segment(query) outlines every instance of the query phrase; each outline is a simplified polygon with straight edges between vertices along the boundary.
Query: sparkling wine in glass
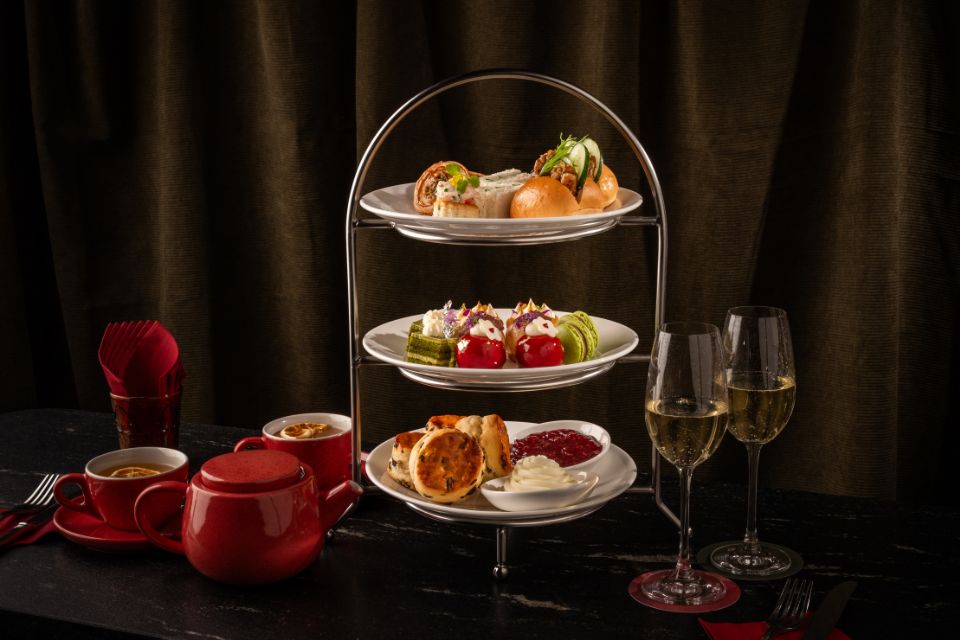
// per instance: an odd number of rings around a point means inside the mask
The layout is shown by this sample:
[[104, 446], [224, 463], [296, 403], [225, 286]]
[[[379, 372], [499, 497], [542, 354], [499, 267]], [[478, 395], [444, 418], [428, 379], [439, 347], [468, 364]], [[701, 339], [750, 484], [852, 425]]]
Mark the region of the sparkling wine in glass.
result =
[[724, 597], [726, 590], [723, 577], [692, 569], [690, 555], [690, 492], [693, 469], [716, 452], [726, 428], [728, 412], [728, 392], [722, 368], [723, 359], [719, 331], [715, 326], [703, 323], [682, 322], [665, 324], [657, 333], [650, 360], [645, 401], [645, 421], [648, 432], [659, 454], [678, 468], [680, 479], [680, 545], [677, 562], [674, 568], [650, 572], [635, 578], [629, 592], [639, 602], [658, 608], [668, 605], [675, 611], [713, 603]]
[[725, 374], [728, 382], [730, 415], [727, 430], [747, 447], [749, 474], [747, 524], [743, 540], [721, 543], [710, 553], [710, 562], [716, 568], [731, 575], [759, 578], [783, 577], [799, 568], [799, 555], [783, 547], [759, 541], [757, 530], [757, 483], [760, 448], [775, 438], [786, 426], [794, 407], [796, 388], [794, 361], [789, 327], [786, 312], [773, 307], [749, 306], [733, 308], [727, 313], [723, 336], [726, 359]]

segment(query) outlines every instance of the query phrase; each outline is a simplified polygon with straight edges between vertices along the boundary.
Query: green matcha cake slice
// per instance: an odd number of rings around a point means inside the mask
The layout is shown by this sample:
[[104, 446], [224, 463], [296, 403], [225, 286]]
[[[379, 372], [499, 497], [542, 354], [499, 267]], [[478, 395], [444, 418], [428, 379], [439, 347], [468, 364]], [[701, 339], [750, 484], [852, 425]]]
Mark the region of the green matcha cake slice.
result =
[[411, 326], [409, 330], [406, 348], [406, 359], [410, 362], [421, 364], [437, 366], [452, 367], [456, 365], [456, 356], [455, 351], [456, 339], [438, 338], [422, 335], [423, 324], [422, 320], [417, 320]]

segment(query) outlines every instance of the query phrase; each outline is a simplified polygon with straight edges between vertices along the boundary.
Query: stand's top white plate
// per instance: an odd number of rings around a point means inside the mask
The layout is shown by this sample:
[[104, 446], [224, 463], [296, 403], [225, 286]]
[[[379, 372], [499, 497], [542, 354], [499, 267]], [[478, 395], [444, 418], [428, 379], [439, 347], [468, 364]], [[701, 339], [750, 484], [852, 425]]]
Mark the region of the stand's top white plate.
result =
[[621, 187], [616, 201], [602, 212], [580, 214], [558, 217], [486, 219], [438, 217], [418, 213], [412, 206], [414, 183], [407, 183], [383, 188], [364, 195], [359, 202], [362, 208], [393, 223], [401, 233], [422, 239], [436, 241], [493, 243], [497, 241], [512, 242], [547, 242], [553, 240], [567, 240], [594, 234], [616, 225], [622, 216], [638, 208], [642, 202], [642, 196], [634, 191]]
[[[605, 366], [632, 352], [638, 343], [638, 336], [631, 328], [616, 322], [591, 316], [599, 336], [598, 347], [592, 359], [577, 363], [546, 367], [520, 368], [513, 362], [507, 362], [502, 369], [476, 369], [428, 365], [406, 361], [407, 337], [411, 324], [423, 316], [409, 316], [385, 323], [369, 331], [364, 337], [362, 342], [365, 349], [376, 358], [405, 370], [452, 382], [498, 385], [503, 385], [511, 383], [543, 381], [560, 378]], [[497, 308], [497, 313], [506, 320], [511, 314], [513, 309]], [[559, 316], [567, 315], [562, 311], [554, 311]]]
[[[392, 438], [377, 446], [369, 455], [366, 462], [366, 474], [371, 481], [389, 495], [441, 515], [466, 518], [472, 521], [488, 521], [493, 524], [503, 521], [546, 518], [584, 511], [605, 504], [631, 487], [637, 476], [636, 464], [627, 453], [615, 445], [611, 445], [610, 453], [597, 461], [597, 465], [585, 469], [599, 474], [599, 483], [583, 501], [563, 507], [542, 510], [509, 512], [496, 509], [482, 495], [480, 491], [461, 502], [449, 505], [435, 503], [396, 483], [387, 473], [393, 442]], [[505, 421], [511, 440], [517, 432], [534, 424], [527, 422]]]

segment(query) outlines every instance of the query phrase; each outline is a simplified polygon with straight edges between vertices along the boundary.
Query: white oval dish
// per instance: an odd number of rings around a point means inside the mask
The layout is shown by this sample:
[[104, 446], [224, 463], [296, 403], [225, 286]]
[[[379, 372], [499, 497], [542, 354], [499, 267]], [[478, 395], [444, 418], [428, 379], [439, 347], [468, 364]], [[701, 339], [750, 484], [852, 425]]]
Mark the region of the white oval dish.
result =
[[594, 466], [609, 452], [612, 442], [608, 431], [599, 425], [579, 420], [572, 420], [566, 419], [541, 423], [519, 430], [515, 434], [511, 434], [511, 442], [513, 443], [529, 435], [546, 431], [564, 429], [569, 429], [594, 438], [600, 443], [601, 449], [597, 455], [587, 460], [564, 468], [567, 472], [586, 469]]
[[492, 479], [481, 485], [481, 492], [488, 502], [500, 510], [514, 512], [524, 512], [554, 509], [573, 505], [587, 497], [598, 484], [599, 476], [594, 472], [582, 471], [574, 474], [575, 484], [555, 488], [530, 491], [508, 491], [503, 488], [510, 476]]

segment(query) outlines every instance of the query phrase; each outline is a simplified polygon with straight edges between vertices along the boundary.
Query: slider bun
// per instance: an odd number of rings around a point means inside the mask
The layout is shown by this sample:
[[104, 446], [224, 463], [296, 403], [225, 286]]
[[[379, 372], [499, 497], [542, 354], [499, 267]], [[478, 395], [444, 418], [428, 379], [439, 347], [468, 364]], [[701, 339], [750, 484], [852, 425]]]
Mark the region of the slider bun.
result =
[[608, 167], [603, 165], [598, 183], [591, 178], [586, 179], [581, 190], [579, 203], [568, 189], [557, 180], [546, 176], [532, 178], [519, 188], [515, 194], [511, 203], [510, 214], [512, 218], [547, 217], [559, 217], [571, 215], [600, 212], [615, 201], [619, 189], [616, 177]]
[[579, 206], [581, 208], [575, 213], [597, 213], [602, 211], [604, 207], [605, 198], [601, 189], [592, 178], [587, 178], [581, 190]]
[[604, 164], [601, 169], [601, 174], [597, 183], [603, 195], [603, 203], [601, 208], [605, 208], [611, 205], [617, 199], [619, 188], [617, 178], [608, 165]]
[[531, 178], [517, 190], [511, 202], [510, 213], [511, 218], [548, 217], [555, 217], [571, 215], [578, 213], [579, 205], [571, 192], [558, 181], [547, 176]]

